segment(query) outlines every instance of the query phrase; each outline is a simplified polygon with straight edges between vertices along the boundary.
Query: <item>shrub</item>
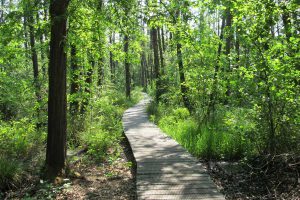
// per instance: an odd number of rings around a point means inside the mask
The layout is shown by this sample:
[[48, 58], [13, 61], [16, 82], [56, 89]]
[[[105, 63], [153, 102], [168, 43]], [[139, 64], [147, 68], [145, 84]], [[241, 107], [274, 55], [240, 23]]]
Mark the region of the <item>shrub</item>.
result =
[[179, 120], [183, 120], [187, 119], [190, 115], [190, 114], [187, 108], [177, 108], [173, 110], [173, 114], [175, 118], [175, 119], [179, 121]]
[[22, 158], [26, 157], [34, 145], [36, 145], [41, 142], [45, 140], [45, 134], [43, 133], [37, 133], [36, 128], [35, 130], [35, 125], [26, 118], [22, 119], [18, 121], [8, 122], [1, 122], [0, 131], [0, 155], [8, 155], [11, 157], [17, 157]]
[[88, 144], [88, 154], [95, 157], [97, 161], [98, 160], [102, 160], [105, 156], [108, 149], [112, 144], [114, 142], [114, 138], [106, 131], [100, 129], [102, 128], [100, 127], [95, 126], [88, 130], [82, 135], [82, 140], [87, 146]]

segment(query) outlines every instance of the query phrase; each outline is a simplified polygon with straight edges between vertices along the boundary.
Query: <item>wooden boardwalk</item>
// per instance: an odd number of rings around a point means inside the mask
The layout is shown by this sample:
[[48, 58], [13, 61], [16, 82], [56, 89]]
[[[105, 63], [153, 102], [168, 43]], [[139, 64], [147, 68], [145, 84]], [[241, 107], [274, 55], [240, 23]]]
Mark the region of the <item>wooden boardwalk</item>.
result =
[[123, 116], [123, 122], [124, 130], [132, 149], [137, 165], [137, 173], [136, 177], [137, 181], [137, 196], [139, 200], [143, 199], [160, 200], [172, 200], [179, 199], [186, 200], [190, 199], [225, 200], [224, 196], [219, 192], [202, 165], [175, 141], [166, 135], [155, 125], [149, 121], [146, 111], [147, 104], [151, 101], [145, 94], [145, 98], [135, 106], [127, 110]]

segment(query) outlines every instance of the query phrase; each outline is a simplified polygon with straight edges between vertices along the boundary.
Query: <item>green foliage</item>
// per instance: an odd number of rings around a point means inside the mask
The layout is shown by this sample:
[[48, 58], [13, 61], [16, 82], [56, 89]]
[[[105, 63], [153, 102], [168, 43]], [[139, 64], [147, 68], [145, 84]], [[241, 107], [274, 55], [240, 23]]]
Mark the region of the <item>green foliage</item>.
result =
[[218, 121], [218, 123], [203, 124], [199, 124], [199, 122], [195, 116], [191, 116], [186, 108], [181, 108], [173, 109], [170, 107], [163, 105], [156, 106], [153, 102], [148, 108], [148, 112], [155, 116], [155, 120], [161, 129], [168, 134], [186, 148], [193, 154], [199, 157], [209, 159], [237, 159], [252, 155], [258, 152], [258, 146], [254, 145], [258, 142], [254, 138], [255, 124], [252, 119], [250, 111], [241, 109], [234, 110], [220, 111]]
[[1, 72], [0, 70], [0, 91], [1, 89], [0, 96], [0, 119], [8, 120], [8, 119], [24, 117], [26, 114], [30, 113], [30, 115], [34, 111], [32, 106], [29, 106], [29, 102], [33, 100], [33, 89], [30, 85], [30, 83], [26, 80], [16, 82], [15, 80], [17, 79], [20, 74], [17, 75], [13, 73], [9, 73]]
[[89, 109], [85, 116], [87, 116], [80, 119], [84, 120], [84, 129], [78, 133], [80, 139], [80, 143], [85, 146], [86, 144], [88, 147], [88, 154], [99, 160], [107, 159], [107, 154], [109, 149], [111, 154], [118, 154], [120, 149], [119, 147], [119, 143], [122, 138], [123, 127], [122, 126], [122, 121], [121, 121], [124, 110], [138, 102], [141, 98], [141, 88], [136, 88], [132, 93], [132, 99], [127, 99], [123, 93], [119, 91], [112, 88], [108, 88], [102, 91], [101, 96], [96, 99], [90, 104]]
[[45, 133], [43, 132], [40, 133], [36, 131], [35, 125], [26, 118], [24, 118], [18, 121], [8, 122], [1, 122], [0, 131], [0, 155], [5, 155], [6, 157], [19, 158], [26, 158], [34, 147], [42, 143], [45, 139]]
[[116, 140], [115, 136], [111, 134], [108, 132], [101, 130], [101, 126], [93, 126], [95, 127], [91, 127], [90, 130], [86, 131], [83, 135], [82, 138], [82, 142], [87, 145], [88, 145], [88, 154], [90, 154], [92, 156], [97, 160], [103, 160], [106, 156], [107, 151], [109, 147], [113, 146], [113, 145], [116, 141], [114, 140]]

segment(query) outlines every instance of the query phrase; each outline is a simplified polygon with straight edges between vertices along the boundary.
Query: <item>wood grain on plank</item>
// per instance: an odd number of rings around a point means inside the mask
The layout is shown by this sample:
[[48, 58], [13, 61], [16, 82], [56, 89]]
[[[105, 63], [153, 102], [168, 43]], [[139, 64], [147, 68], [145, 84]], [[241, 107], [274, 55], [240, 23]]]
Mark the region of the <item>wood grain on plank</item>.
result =
[[174, 200], [178, 199], [186, 200], [190, 199], [209, 200], [225, 200], [224, 196], [219, 192], [207, 172], [204, 166], [200, 163], [181, 146], [174, 140], [161, 131], [155, 124], [149, 122], [146, 109], [151, 99], [145, 94], [143, 100], [139, 103], [126, 111], [123, 116], [123, 125], [126, 137], [127, 137], [130, 144], [137, 163], [137, 198], [143, 200], [149, 199], [158, 200]]

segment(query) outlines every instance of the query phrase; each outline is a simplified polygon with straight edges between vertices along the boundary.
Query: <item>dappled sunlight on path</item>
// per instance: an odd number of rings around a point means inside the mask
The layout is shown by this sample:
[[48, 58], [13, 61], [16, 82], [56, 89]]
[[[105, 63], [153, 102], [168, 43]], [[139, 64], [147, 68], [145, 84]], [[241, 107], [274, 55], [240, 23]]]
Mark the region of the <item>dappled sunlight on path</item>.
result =
[[150, 98], [144, 93], [144, 99], [135, 106], [127, 110], [123, 116], [123, 122], [125, 134], [127, 137], [131, 146], [137, 165], [137, 193], [138, 199], [186, 199], [225, 199], [221, 193], [220, 194], [207, 173], [204, 167], [181, 146], [175, 141], [166, 135], [155, 125], [149, 121], [146, 111], [146, 108], [150, 101]]

